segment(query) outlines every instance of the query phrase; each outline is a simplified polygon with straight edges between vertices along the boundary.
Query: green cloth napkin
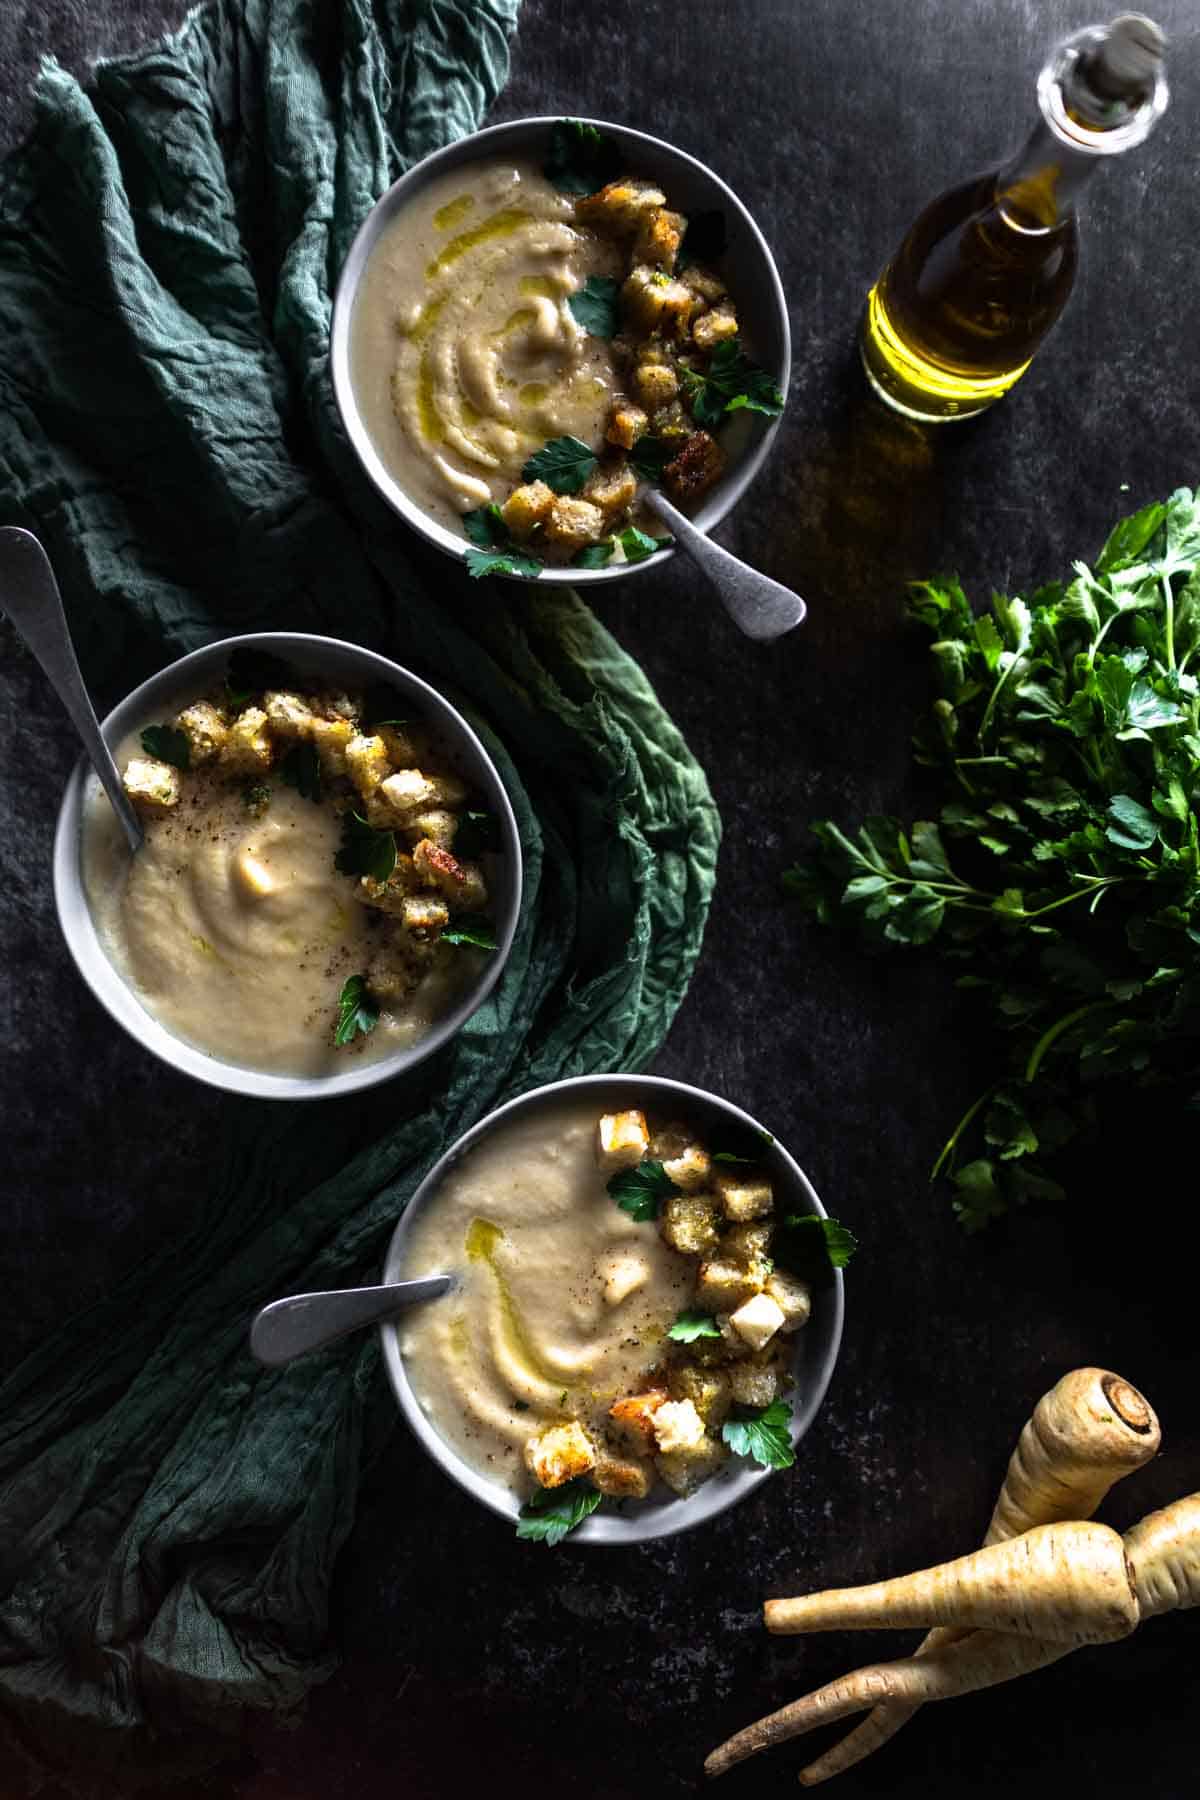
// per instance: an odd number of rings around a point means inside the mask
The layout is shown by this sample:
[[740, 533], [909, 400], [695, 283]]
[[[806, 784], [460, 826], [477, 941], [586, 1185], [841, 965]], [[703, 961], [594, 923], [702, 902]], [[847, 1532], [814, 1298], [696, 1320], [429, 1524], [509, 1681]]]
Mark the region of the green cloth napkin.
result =
[[466, 580], [451, 563], [421, 549], [374, 496], [341, 436], [325, 367], [332, 284], [357, 224], [400, 169], [478, 123], [504, 79], [518, 0], [221, 0], [194, 13], [175, 38], [100, 68], [89, 91], [52, 65], [42, 75], [34, 137], [5, 167], [0, 195], [0, 520], [36, 529], [56, 563], [86, 674], [110, 694], [214, 635], [260, 627], [315, 629], [369, 643], [429, 676], [469, 710], [507, 778], [526, 850], [526, 895], [517, 941], [501, 984], [454, 1045], [407, 1081], [343, 1103], [282, 1107], [230, 1099], [212, 1161], [212, 1203], [192, 1234], [33, 1354], [0, 1389], [0, 1713], [42, 1761], [108, 1771], [122, 1796], [183, 1762], [188, 1732], [211, 1734], [246, 1708], [289, 1709], [333, 1667], [327, 1613], [332, 1564], [353, 1523], [360, 1471], [396, 1417], [372, 1339], [354, 1339], [279, 1373], [258, 1371], [244, 1351], [247, 1316], [276, 1293], [372, 1278], [404, 1201], [444, 1146], [504, 1097], [559, 1076], [642, 1065], [659, 1045], [697, 960], [720, 832], [704, 777], [640, 672], [575, 597]]

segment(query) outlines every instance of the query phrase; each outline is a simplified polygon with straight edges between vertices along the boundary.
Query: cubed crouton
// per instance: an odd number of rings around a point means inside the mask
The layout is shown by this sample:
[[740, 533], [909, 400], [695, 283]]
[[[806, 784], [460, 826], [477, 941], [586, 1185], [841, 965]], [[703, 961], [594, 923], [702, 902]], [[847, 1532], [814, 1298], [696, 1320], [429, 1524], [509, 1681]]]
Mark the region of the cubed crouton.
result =
[[603, 1285], [603, 1293], [606, 1304], [615, 1307], [644, 1286], [650, 1278], [650, 1268], [644, 1256], [638, 1252], [612, 1252], [601, 1264], [599, 1272]]
[[671, 1248], [684, 1255], [704, 1255], [715, 1248], [719, 1240], [717, 1225], [719, 1213], [716, 1201], [712, 1195], [675, 1194], [668, 1197], [662, 1205], [660, 1216], [660, 1232]]
[[257, 776], [269, 769], [273, 760], [274, 748], [266, 729], [267, 715], [261, 707], [248, 707], [238, 714], [230, 727], [228, 736], [220, 751], [221, 767], [233, 776]]
[[721, 342], [736, 336], [739, 328], [736, 314], [731, 303], [727, 302], [703, 313], [692, 321], [690, 338], [701, 351], [710, 352]]
[[718, 1256], [701, 1264], [697, 1280], [696, 1303], [700, 1309], [709, 1312], [730, 1314], [762, 1289], [763, 1282], [743, 1266]]
[[344, 753], [347, 773], [364, 802], [373, 797], [392, 771], [383, 739], [375, 735], [355, 735], [346, 746]]
[[606, 525], [611, 525], [614, 520], [626, 513], [636, 497], [637, 489], [637, 477], [629, 467], [623, 463], [615, 467], [599, 468], [588, 481], [583, 491], [584, 498], [601, 509]]
[[678, 455], [664, 467], [663, 482], [676, 498], [685, 501], [695, 500], [706, 492], [719, 479], [725, 468], [725, 456], [721, 448], [707, 432], [695, 431], [686, 440]]
[[730, 1315], [730, 1325], [754, 1351], [761, 1351], [783, 1326], [785, 1316], [781, 1308], [764, 1290], [748, 1299]]
[[333, 719], [342, 720], [356, 726], [362, 715], [362, 700], [339, 689], [322, 693], [318, 698], [317, 709], [322, 716]]
[[750, 1264], [761, 1262], [768, 1257], [773, 1227], [772, 1222], [760, 1220], [730, 1227], [724, 1234], [722, 1240], [722, 1253], [732, 1259]]
[[691, 1143], [682, 1147], [678, 1153], [663, 1159], [664, 1171], [675, 1186], [686, 1192], [696, 1192], [706, 1188], [711, 1178], [712, 1164], [707, 1152], [699, 1143]]
[[389, 762], [394, 770], [418, 766], [426, 748], [419, 735], [405, 727], [392, 724], [380, 724], [374, 727], [375, 734], [382, 740]]
[[675, 338], [683, 337], [700, 302], [690, 289], [661, 270], [638, 264], [621, 286], [621, 298], [624, 315], [635, 329], [647, 335], [656, 333]]
[[122, 778], [124, 789], [130, 800], [141, 814], [151, 815], [164, 813], [178, 804], [181, 796], [181, 783], [179, 770], [154, 758], [133, 758], [127, 765]]
[[643, 1499], [649, 1494], [651, 1482], [650, 1469], [644, 1464], [628, 1459], [602, 1455], [592, 1472], [592, 1484], [606, 1496], [627, 1499]]
[[381, 815], [385, 810], [396, 824], [406, 824], [417, 812], [438, 805], [436, 782], [417, 768], [402, 768], [386, 778], [381, 784], [375, 796]]
[[269, 728], [274, 736], [288, 740], [305, 739], [311, 736], [314, 719], [312, 709], [302, 697], [292, 692], [271, 690], [264, 694], [263, 705]]
[[437, 845], [448, 850], [452, 849], [459, 825], [459, 815], [448, 810], [431, 807], [407, 817], [403, 828], [405, 833], [414, 844], [425, 838]]
[[678, 377], [674, 369], [665, 363], [643, 362], [636, 367], [633, 377], [633, 387], [637, 399], [645, 410], [651, 414], [668, 405], [677, 398], [679, 385]]
[[419, 961], [393, 948], [381, 952], [371, 962], [367, 971], [367, 985], [372, 996], [385, 1003], [396, 1003], [406, 998], [414, 991], [424, 972]]
[[578, 199], [575, 204], [576, 217], [581, 221], [617, 235], [632, 235], [638, 230], [645, 214], [665, 205], [665, 194], [651, 185], [623, 179], [608, 184], [595, 194]]
[[633, 249], [634, 260], [669, 272], [673, 271], [686, 223], [684, 216], [665, 207], [656, 207], [642, 211]]
[[553, 490], [545, 483], [539, 480], [518, 486], [501, 505], [501, 514], [512, 537], [520, 541], [527, 540], [536, 527], [546, 523], [555, 498]]
[[651, 429], [656, 437], [664, 440], [673, 448], [682, 446], [695, 430], [694, 422], [686, 411], [679, 398], [655, 412], [651, 421]]
[[731, 1402], [730, 1376], [723, 1370], [702, 1367], [692, 1362], [676, 1365], [670, 1372], [668, 1384], [672, 1398], [690, 1400], [709, 1431], [719, 1428], [727, 1413]]
[[770, 1183], [761, 1179], [747, 1178], [739, 1174], [719, 1174], [714, 1183], [721, 1206], [727, 1218], [736, 1223], [745, 1222], [770, 1215], [773, 1208], [773, 1195]]
[[635, 1108], [605, 1115], [598, 1120], [596, 1149], [597, 1161], [602, 1171], [608, 1173], [636, 1166], [646, 1155], [649, 1139], [649, 1135], [644, 1113]]
[[704, 1423], [691, 1398], [664, 1401], [655, 1411], [653, 1417], [653, 1432], [658, 1449], [663, 1453], [693, 1448], [704, 1436]]
[[545, 534], [548, 541], [567, 548], [577, 548], [599, 541], [605, 534], [605, 519], [600, 507], [585, 499], [566, 495], [555, 496], [545, 524]]
[[524, 1448], [525, 1464], [541, 1488], [554, 1488], [591, 1471], [595, 1467], [597, 1459], [596, 1450], [584, 1428], [576, 1420], [552, 1427], [529, 1441]]
[[711, 305], [722, 299], [727, 293], [727, 288], [719, 275], [709, 268], [699, 263], [692, 263], [680, 272], [680, 280], [696, 294], [698, 298]]
[[648, 429], [649, 421], [645, 411], [623, 398], [618, 398], [614, 403], [610, 414], [605, 437], [608, 442], [626, 449], [632, 448]]
[[609, 1417], [618, 1438], [644, 1451], [654, 1445], [654, 1417], [658, 1410], [669, 1399], [665, 1389], [652, 1389], [638, 1395], [627, 1396], [615, 1402], [609, 1409]]
[[423, 879], [438, 890], [456, 911], [477, 911], [487, 904], [488, 892], [481, 868], [477, 863], [467, 860], [459, 861], [452, 852], [426, 838], [415, 844], [412, 854], [414, 867]]
[[764, 1291], [779, 1307], [783, 1315], [783, 1322], [780, 1328], [784, 1333], [791, 1333], [803, 1327], [808, 1321], [811, 1311], [811, 1291], [808, 1284], [785, 1271], [775, 1269], [768, 1280]]
[[200, 766], [214, 759], [223, 747], [228, 737], [228, 728], [219, 710], [209, 702], [199, 702], [181, 711], [174, 720], [175, 727], [183, 733], [188, 741], [191, 765]]
[[365, 876], [360, 879], [358, 887], [358, 898], [364, 904], [398, 918], [403, 918], [403, 900], [416, 891], [419, 886], [410, 856], [400, 853], [397, 857], [395, 867], [386, 882], [380, 882], [372, 876]]
[[420, 893], [403, 898], [399, 915], [406, 930], [416, 937], [427, 939], [438, 936], [449, 923], [449, 911], [444, 901], [435, 894]]
[[727, 1459], [728, 1452], [718, 1439], [706, 1435], [695, 1445], [682, 1450], [660, 1454], [655, 1459], [655, 1466], [660, 1479], [680, 1497], [688, 1497], [721, 1468]]
[[356, 734], [353, 725], [345, 719], [314, 716], [310, 732], [310, 736], [317, 749], [321, 767], [324, 774], [333, 779], [346, 775], [345, 750]]
[[778, 1362], [768, 1357], [751, 1357], [746, 1360], [732, 1364], [728, 1371], [732, 1399], [739, 1405], [756, 1408], [768, 1406], [784, 1392], [785, 1382], [784, 1374]]

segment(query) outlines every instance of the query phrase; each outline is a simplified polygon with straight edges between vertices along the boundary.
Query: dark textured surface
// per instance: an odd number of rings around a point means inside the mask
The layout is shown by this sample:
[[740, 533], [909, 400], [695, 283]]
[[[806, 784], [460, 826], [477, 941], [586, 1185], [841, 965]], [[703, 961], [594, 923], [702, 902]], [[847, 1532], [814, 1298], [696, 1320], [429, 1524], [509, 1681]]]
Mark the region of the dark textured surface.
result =
[[[916, 962], [867, 966], [802, 923], [777, 896], [775, 876], [811, 817], [919, 805], [905, 738], [925, 689], [922, 653], [900, 625], [897, 598], [907, 576], [955, 567], [971, 587], [1034, 585], [1095, 548], [1115, 513], [1199, 474], [1194, 444], [1197, 192], [1192, 131], [1200, 43], [1193, 0], [1167, 0], [1156, 11], [1174, 37], [1174, 108], [1147, 151], [1101, 176], [1087, 201], [1084, 275], [1060, 333], [1007, 403], [980, 423], [928, 439], [869, 408], [853, 361], [853, 329], [865, 285], [923, 198], [1019, 138], [1041, 49], [1090, 9], [1029, 0], [747, 0], [677, 9], [618, 0], [590, 12], [565, 0], [528, 0], [512, 80], [498, 117], [563, 110], [613, 117], [669, 137], [713, 163], [755, 211], [777, 254], [792, 307], [796, 352], [790, 412], [773, 459], [722, 538], [809, 597], [807, 627], [770, 651], [742, 642], [682, 570], [604, 602], [605, 617], [651, 673], [709, 771], [727, 823], [721, 878], [704, 964], [658, 1067], [741, 1100], [792, 1146], [829, 1205], [856, 1225], [866, 1246], [850, 1277], [846, 1346], [832, 1393], [794, 1471], [719, 1525], [640, 1553], [545, 1551], [515, 1544], [420, 1457], [400, 1427], [369, 1482], [360, 1526], [344, 1558], [335, 1619], [346, 1666], [295, 1731], [261, 1725], [220, 1777], [194, 1790], [235, 1800], [430, 1800], [502, 1780], [501, 1791], [572, 1792], [591, 1800], [693, 1792], [702, 1752], [727, 1731], [893, 1643], [892, 1639], [767, 1640], [757, 1614], [763, 1594], [891, 1573], [970, 1548], [984, 1526], [1013, 1436], [1042, 1388], [1080, 1361], [1117, 1366], [1159, 1406], [1168, 1449], [1107, 1511], [1117, 1525], [1200, 1484], [1190, 1292], [1152, 1220], [1193, 1184], [1170, 1170], [1188, 1142], [1179, 1130], [1140, 1164], [1135, 1122], [1117, 1121], [1069, 1218], [1025, 1220], [983, 1242], [964, 1241], [924, 1179], [945, 1127], [987, 1076], [937, 973]], [[56, 933], [46, 879], [53, 814], [72, 751], [55, 704], [0, 626], [0, 730], [29, 753], [0, 760], [0, 938], [6, 970], [3, 1064], [6, 1233], [0, 1252], [0, 1354], [7, 1358], [204, 1209], [204, 1135], [224, 1102], [162, 1070], [117, 1034], [78, 982]], [[1198, 1640], [1194, 1618], [1155, 1622], [1134, 1643], [1082, 1653], [1031, 1681], [930, 1713], [843, 1785], [845, 1793], [988, 1797], [1069, 1787], [1116, 1796], [1137, 1783], [1159, 1800], [1195, 1792], [1189, 1705]], [[3, 0], [0, 63], [7, 140], [25, 128], [24, 86], [42, 49], [76, 66], [182, 15], [159, 0]], [[727, 1777], [729, 1797], [794, 1793], [795, 1749]], [[61, 1792], [0, 1766], [0, 1795]]]

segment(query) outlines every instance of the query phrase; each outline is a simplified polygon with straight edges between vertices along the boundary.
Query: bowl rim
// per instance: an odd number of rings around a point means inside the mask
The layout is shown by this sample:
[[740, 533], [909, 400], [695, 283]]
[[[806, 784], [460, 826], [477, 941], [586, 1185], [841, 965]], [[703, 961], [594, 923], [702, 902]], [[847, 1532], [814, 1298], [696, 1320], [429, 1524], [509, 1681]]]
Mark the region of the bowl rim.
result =
[[510, 798], [494, 761], [470, 724], [445, 696], [412, 670], [356, 643], [316, 633], [265, 631], [220, 637], [176, 659], [132, 689], [100, 722], [104, 738], [112, 749], [160, 699], [171, 697], [239, 647], [265, 648], [308, 664], [330, 654], [361, 668], [364, 680], [384, 680], [407, 694], [443, 729], [451, 746], [461, 744], [476, 758], [492, 808], [499, 817], [505, 862], [510, 870], [503, 918], [497, 917], [497, 944], [475, 985], [415, 1043], [341, 1073], [315, 1076], [280, 1074], [223, 1061], [176, 1035], [152, 1015], [104, 950], [88, 901], [82, 866], [83, 804], [92, 764], [82, 755], [71, 770], [58, 811], [52, 850], [53, 893], [59, 928], [80, 976], [104, 1009], [140, 1046], [178, 1072], [222, 1091], [270, 1100], [314, 1100], [344, 1096], [398, 1076], [435, 1053], [455, 1036], [491, 994], [507, 963], [519, 920], [523, 891], [523, 861], [519, 834]]
[[[477, 149], [485, 155], [508, 140], [552, 127], [567, 115], [533, 115], [492, 125], [442, 146], [406, 170], [375, 202], [355, 234], [338, 275], [331, 316], [329, 361], [332, 389], [342, 426], [359, 463], [379, 494], [409, 527], [445, 554], [462, 563], [469, 545], [425, 513], [386, 469], [357, 407], [350, 367], [351, 322], [361, 277], [376, 239], [406, 198], [446, 168], [474, 157], [467, 152]], [[593, 127], [628, 143], [648, 146], [661, 157], [688, 167], [739, 215], [758, 250], [780, 335], [780, 358], [773, 371], [786, 406], [791, 374], [791, 331], [786, 296], [772, 251], [749, 208], [709, 165], [664, 139], [612, 121], [571, 115], [572, 122]], [[766, 421], [737, 462], [720, 502], [701, 506], [692, 521], [705, 536], [722, 523], [746, 493], [772, 449], [783, 413]], [[589, 586], [623, 579], [662, 565], [677, 553], [673, 544], [636, 563], [611, 564], [602, 568], [546, 567], [537, 578], [503, 574], [500, 579], [544, 587], [548, 585]]]
[[[625, 1074], [617, 1072], [567, 1077], [517, 1095], [487, 1114], [444, 1151], [421, 1181], [397, 1222], [384, 1255], [382, 1282], [395, 1280], [412, 1225], [451, 1167], [510, 1117], [573, 1094], [600, 1092], [640, 1095], [646, 1105], [666, 1097], [684, 1109], [720, 1114], [734, 1125], [770, 1136], [760, 1122], [733, 1101], [691, 1084], [651, 1074]], [[749, 1464], [721, 1472], [692, 1496], [645, 1503], [644, 1509], [623, 1514], [596, 1512], [570, 1534], [570, 1543], [632, 1546], [673, 1536], [716, 1518], [752, 1494], [775, 1471]], [[379, 1325], [380, 1346], [391, 1387], [405, 1421], [430, 1458], [472, 1498], [511, 1524], [520, 1514], [517, 1498], [470, 1466], [436, 1430], [420, 1406], [407, 1375], [395, 1319]], [[838, 1361], [844, 1326], [844, 1280], [840, 1268], [820, 1299], [827, 1312], [828, 1345], [809, 1376], [804, 1404], [794, 1407], [792, 1422], [793, 1447], [805, 1437], [821, 1408]], [[811, 1211], [821, 1218], [829, 1216], [813, 1185], [790, 1151], [772, 1136], [766, 1160], [782, 1166]]]

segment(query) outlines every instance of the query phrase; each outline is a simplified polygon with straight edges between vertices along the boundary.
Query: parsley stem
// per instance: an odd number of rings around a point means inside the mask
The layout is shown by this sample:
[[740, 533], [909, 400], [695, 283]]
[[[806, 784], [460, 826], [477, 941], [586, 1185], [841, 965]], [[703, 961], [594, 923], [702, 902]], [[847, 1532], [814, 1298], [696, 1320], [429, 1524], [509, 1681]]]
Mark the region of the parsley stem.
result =
[[1031, 1083], [1035, 1078], [1039, 1067], [1045, 1055], [1059, 1037], [1071, 1028], [1078, 1020], [1095, 1011], [1110, 1006], [1113, 1002], [1105, 1000], [1087, 1003], [1075, 1009], [1061, 1018], [1044, 1032], [1031, 1051], [1024, 1074], [1025, 1083]]
[[994, 1084], [982, 1092], [960, 1119], [938, 1157], [930, 1173], [929, 1182], [934, 1182], [947, 1164], [951, 1161], [960, 1139], [972, 1121], [996, 1090]]
[[1168, 668], [1174, 673], [1175, 669], [1173, 595], [1170, 576], [1164, 572], [1160, 577], [1165, 606], [1164, 635]]
[[1033, 919], [1081, 898], [1092, 896], [1111, 885], [1118, 884], [1125, 878], [1113, 876], [1108, 877], [1084, 877], [1091, 884], [1032, 911], [1023, 909], [1018, 916], [1025, 919]]

